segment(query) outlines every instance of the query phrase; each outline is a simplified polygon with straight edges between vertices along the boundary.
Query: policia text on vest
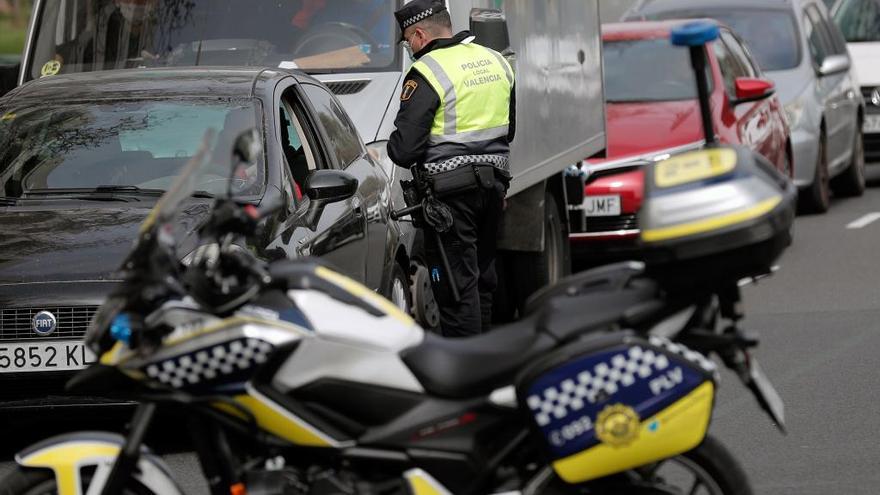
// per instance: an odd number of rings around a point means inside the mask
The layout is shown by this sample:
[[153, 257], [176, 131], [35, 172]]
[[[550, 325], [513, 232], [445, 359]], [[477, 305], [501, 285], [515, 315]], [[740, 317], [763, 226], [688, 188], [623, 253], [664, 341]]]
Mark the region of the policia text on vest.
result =
[[[397, 129], [392, 135], [388, 147], [389, 156], [401, 167], [422, 166], [435, 187], [435, 195], [448, 205], [453, 217], [453, 227], [438, 236], [426, 235], [426, 257], [432, 277], [432, 287], [440, 309], [442, 332], [449, 337], [471, 335], [488, 329], [491, 321], [492, 296], [497, 287], [495, 264], [497, 235], [509, 178], [508, 165], [510, 145], [515, 133], [514, 72], [502, 55], [473, 42], [469, 33], [463, 32], [451, 38], [434, 40], [416, 55], [417, 59], [404, 81], [400, 111], [395, 122]], [[451, 273], [444, 273], [438, 242], [447, 250]], [[450, 279], [458, 288], [461, 296], [459, 304], [452, 301]]]

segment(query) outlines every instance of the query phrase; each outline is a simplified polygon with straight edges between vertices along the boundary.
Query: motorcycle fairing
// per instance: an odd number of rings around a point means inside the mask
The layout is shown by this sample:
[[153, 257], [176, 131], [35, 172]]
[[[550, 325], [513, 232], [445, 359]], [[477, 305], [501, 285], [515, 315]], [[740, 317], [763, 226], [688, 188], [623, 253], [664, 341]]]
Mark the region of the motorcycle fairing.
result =
[[[98, 432], [83, 432], [57, 436], [30, 447], [15, 456], [16, 462], [23, 467], [51, 469], [55, 476], [59, 495], [83, 495], [83, 482], [81, 474], [85, 468], [95, 467], [94, 474], [88, 487], [88, 493], [99, 493], [124, 443], [124, 438], [117, 434]], [[168, 468], [161, 459], [143, 449], [133, 478], [151, 492], [172, 495], [179, 495], [183, 493], [171, 476]]]
[[555, 470], [566, 482], [579, 483], [622, 471], [684, 452], [699, 444], [706, 434], [713, 405], [715, 365], [705, 357], [680, 345], [653, 336], [650, 342], [625, 334], [615, 334], [566, 347], [532, 368], [518, 386], [521, 406], [530, 413], [535, 427], [540, 433]]
[[453, 494], [429, 474], [421, 469], [412, 469], [403, 474], [412, 495], [451, 495]]
[[[295, 445], [305, 447], [344, 448], [354, 443], [347, 440], [337, 440], [309, 423], [289, 409], [284, 407], [259, 391], [253, 385], [249, 384], [245, 388], [245, 393], [234, 396], [234, 400], [250, 412], [261, 429], [290, 442]], [[240, 412], [228, 405], [218, 403], [215, 407], [235, 416], [242, 417]]]

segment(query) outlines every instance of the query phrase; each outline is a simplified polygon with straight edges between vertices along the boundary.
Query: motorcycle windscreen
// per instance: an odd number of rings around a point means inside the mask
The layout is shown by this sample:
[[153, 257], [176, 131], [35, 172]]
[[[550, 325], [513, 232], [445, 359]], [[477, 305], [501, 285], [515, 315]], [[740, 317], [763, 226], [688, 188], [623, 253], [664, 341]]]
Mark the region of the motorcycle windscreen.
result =
[[519, 385], [520, 406], [527, 410], [545, 443], [546, 451], [557, 474], [568, 483], [581, 483], [620, 472], [686, 452], [700, 444], [707, 432], [714, 401], [716, 368], [712, 361], [698, 353], [664, 339], [653, 337], [648, 341], [625, 334], [620, 334], [575, 352], [568, 348], [535, 367]]

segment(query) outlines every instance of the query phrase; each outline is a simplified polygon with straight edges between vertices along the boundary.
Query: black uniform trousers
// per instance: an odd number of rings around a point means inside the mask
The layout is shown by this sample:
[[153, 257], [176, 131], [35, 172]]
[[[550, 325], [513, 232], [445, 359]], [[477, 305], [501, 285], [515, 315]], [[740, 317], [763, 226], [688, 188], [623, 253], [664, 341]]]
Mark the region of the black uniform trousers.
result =
[[[426, 255], [432, 282], [432, 288], [439, 307], [441, 331], [445, 337], [464, 337], [488, 331], [491, 325], [493, 296], [498, 284], [496, 268], [496, 244], [508, 183], [496, 176], [493, 187], [480, 186], [476, 189], [440, 198], [451, 209], [454, 221], [450, 230], [439, 235], [448, 257], [452, 274], [445, 273], [434, 233], [426, 231]], [[455, 304], [449, 280], [454, 279], [460, 294], [460, 302]]]

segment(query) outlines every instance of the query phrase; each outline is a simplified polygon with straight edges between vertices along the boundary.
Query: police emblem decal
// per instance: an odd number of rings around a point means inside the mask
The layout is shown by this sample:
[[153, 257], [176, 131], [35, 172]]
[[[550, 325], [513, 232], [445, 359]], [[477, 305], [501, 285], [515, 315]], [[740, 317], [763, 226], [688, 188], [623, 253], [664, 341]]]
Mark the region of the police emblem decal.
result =
[[57, 322], [55, 315], [47, 311], [40, 311], [32, 318], [32, 327], [35, 332], [36, 333], [41, 336], [47, 336], [52, 334], [56, 330]]
[[621, 404], [618, 404], [607, 407], [598, 414], [595, 424], [596, 437], [603, 443], [616, 447], [624, 447], [632, 443], [639, 436], [640, 423], [640, 419], [635, 410], [628, 406]]
[[407, 80], [403, 86], [403, 90], [401, 96], [401, 101], [408, 101], [413, 95], [415, 91], [418, 87], [418, 82], [411, 80]]

